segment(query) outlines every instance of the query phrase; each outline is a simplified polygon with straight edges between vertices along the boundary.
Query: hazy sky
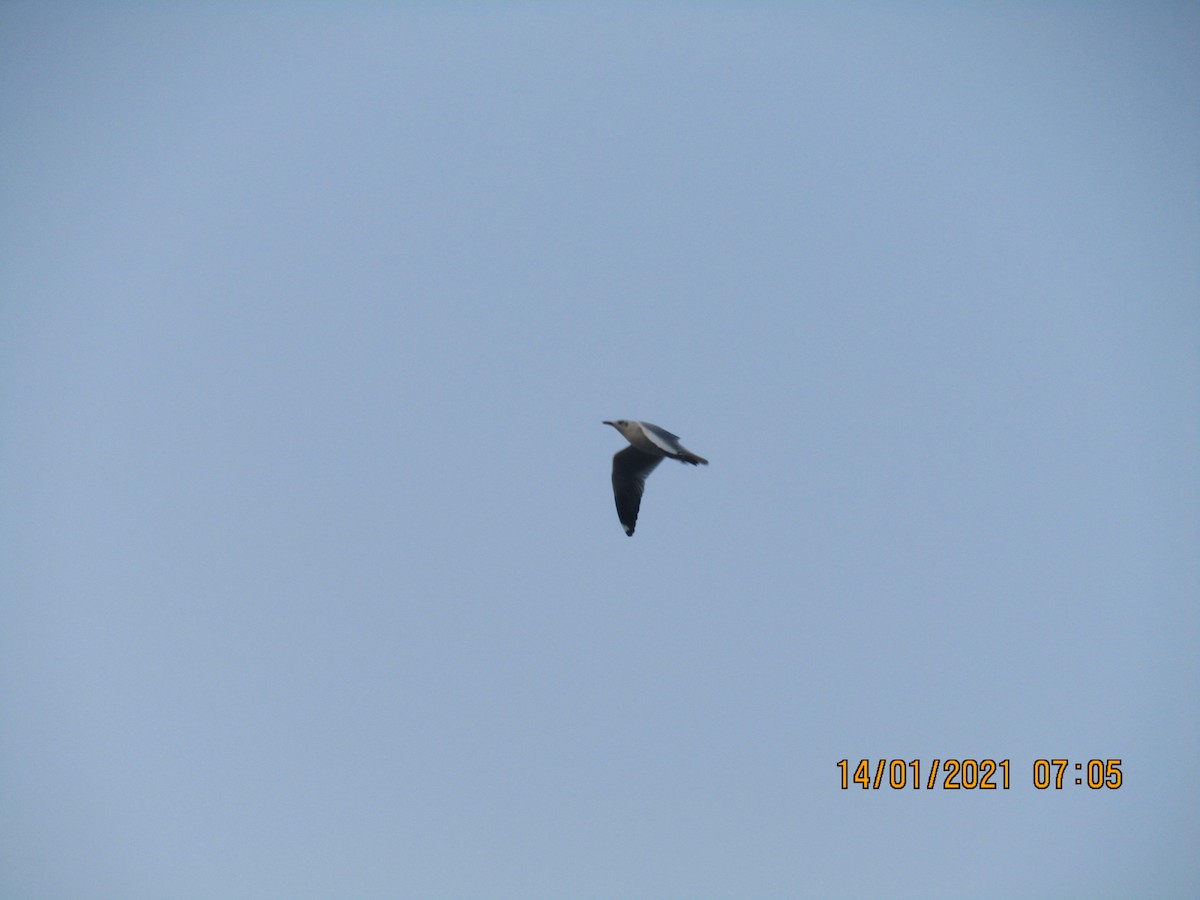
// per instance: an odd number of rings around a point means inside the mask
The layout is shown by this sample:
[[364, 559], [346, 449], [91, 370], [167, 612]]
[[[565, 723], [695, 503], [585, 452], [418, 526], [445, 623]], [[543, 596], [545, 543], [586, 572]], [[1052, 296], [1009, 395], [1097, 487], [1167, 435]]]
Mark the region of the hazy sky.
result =
[[[1200, 9], [1195, 4], [356, 4], [8, 4], [0, 9], [0, 895], [8, 900], [214, 898], [1195, 897], [1200, 885]], [[648, 419], [677, 433], [710, 467], [663, 463], [649, 481], [635, 537], [624, 536], [611, 497], [612, 418]], [[837, 762], [1009, 759], [1008, 790], [841, 790]], [[1090, 759], [1122, 760], [1119, 790], [1074, 785]], [[1035, 759], [1082, 762], [1058, 790], [1034, 788]]]

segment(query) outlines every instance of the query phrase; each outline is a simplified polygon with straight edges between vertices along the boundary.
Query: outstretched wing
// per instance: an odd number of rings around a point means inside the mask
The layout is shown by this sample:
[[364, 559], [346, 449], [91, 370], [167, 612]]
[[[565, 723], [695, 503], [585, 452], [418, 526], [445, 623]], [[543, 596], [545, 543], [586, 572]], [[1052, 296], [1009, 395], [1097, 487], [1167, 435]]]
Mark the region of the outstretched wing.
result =
[[661, 461], [663, 457], [654, 456], [630, 446], [614, 454], [613, 460], [612, 479], [615, 503], [620, 521], [625, 528], [627, 535], [633, 536], [646, 478]]

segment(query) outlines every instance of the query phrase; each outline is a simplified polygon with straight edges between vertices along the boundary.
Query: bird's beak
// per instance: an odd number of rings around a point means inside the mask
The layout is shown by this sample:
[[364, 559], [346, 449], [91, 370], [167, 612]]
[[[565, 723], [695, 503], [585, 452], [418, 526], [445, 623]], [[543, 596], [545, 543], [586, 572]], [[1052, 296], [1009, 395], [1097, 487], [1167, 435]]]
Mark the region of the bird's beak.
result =
[[615, 423], [611, 421], [606, 420], [601, 423], [616, 427], [615, 426]]

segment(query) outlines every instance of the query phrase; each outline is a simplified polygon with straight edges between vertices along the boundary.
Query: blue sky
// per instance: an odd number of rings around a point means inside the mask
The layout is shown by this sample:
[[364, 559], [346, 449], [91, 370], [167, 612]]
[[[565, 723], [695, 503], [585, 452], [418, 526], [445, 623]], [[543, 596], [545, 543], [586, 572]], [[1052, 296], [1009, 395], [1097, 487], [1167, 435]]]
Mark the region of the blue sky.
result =
[[[0, 14], [0, 473], [0, 894], [7, 898], [1194, 896], [1200, 877], [1200, 620], [1200, 13], [1188, 4], [1026, 5], [446, 5], [8, 4]], [[636, 535], [626, 538], [613, 509], [608, 467], [623, 441], [602, 419], [643, 418], [676, 432], [710, 467], [663, 464], [649, 480]], [[1010, 759], [1009, 790], [840, 790], [838, 759]], [[1037, 758], [1122, 759], [1120, 790], [1034, 789], [1031, 766]]]

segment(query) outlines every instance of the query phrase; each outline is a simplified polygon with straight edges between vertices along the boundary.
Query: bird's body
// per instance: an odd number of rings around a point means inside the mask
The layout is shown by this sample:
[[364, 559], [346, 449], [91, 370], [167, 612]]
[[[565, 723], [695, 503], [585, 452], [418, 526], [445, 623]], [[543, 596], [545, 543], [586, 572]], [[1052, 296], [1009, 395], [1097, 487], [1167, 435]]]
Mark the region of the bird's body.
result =
[[708, 461], [683, 447], [677, 436], [651, 423], [628, 420], [615, 420], [602, 423], [613, 426], [630, 442], [630, 446], [616, 453], [613, 458], [612, 480], [617, 511], [627, 535], [633, 536], [646, 478], [663, 459], [668, 457], [693, 465], [707, 465]]

